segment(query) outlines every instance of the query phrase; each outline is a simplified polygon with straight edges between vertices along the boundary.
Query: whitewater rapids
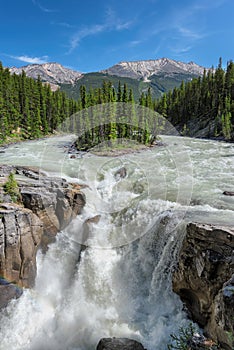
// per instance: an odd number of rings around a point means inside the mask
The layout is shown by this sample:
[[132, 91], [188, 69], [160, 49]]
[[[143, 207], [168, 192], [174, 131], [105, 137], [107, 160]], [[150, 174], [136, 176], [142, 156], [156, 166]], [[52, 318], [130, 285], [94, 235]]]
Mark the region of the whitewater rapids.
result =
[[[173, 293], [171, 287], [171, 275], [176, 263], [178, 254], [184, 235], [186, 222], [193, 220], [221, 224], [233, 224], [233, 198], [223, 196], [222, 191], [234, 189], [234, 145], [217, 142], [165, 136], [166, 147], [161, 147], [135, 154], [125, 155], [117, 159], [87, 155], [81, 158], [71, 159], [64, 152], [64, 146], [71, 139], [67, 136], [10, 146], [5, 153], [0, 155], [2, 163], [26, 165], [36, 165], [51, 174], [59, 175], [78, 182], [86, 183], [89, 187], [84, 189], [87, 199], [87, 204], [83, 212], [64, 230], [58, 233], [56, 242], [50, 245], [46, 255], [39, 251], [37, 258], [38, 271], [35, 286], [32, 290], [25, 290], [21, 298], [13, 301], [0, 315], [0, 350], [94, 350], [100, 338], [112, 336], [133, 338], [140, 341], [148, 350], [165, 349], [171, 334], [189, 322], [178, 296]], [[102, 215], [98, 224], [91, 224], [87, 233], [86, 219], [96, 215]], [[116, 178], [116, 173], [121, 166], [127, 169], [127, 177], [122, 179]]]

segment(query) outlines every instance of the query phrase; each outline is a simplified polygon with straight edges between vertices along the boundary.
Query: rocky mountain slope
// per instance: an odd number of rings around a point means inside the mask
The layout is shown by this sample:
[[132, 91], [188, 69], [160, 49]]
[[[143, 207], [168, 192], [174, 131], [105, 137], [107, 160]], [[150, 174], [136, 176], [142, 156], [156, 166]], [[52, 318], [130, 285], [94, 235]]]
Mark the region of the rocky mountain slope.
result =
[[85, 85], [88, 90], [91, 87], [96, 88], [102, 85], [103, 80], [110, 80], [116, 88], [119, 80], [123, 86], [124, 82], [132, 89], [136, 100], [138, 99], [142, 92], [146, 92], [150, 86], [154, 97], [160, 97], [161, 94], [180, 85], [182, 81], [188, 81], [195, 77], [202, 75], [204, 68], [192, 62], [186, 63], [164, 58], [153, 60], [146, 60], [127, 62], [121, 62], [103, 71], [84, 74], [64, 67], [60, 64], [56, 63], [34, 64], [18, 68], [14, 67], [10, 68], [11, 73], [21, 74], [24, 69], [26, 75], [35, 79], [40, 76], [43, 82], [49, 83], [54, 90], [60, 88], [64, 91], [71, 97], [77, 99], [79, 96], [79, 90], [81, 85]]
[[26, 74], [26, 75], [32, 78], [37, 79], [39, 75], [42, 81], [51, 84], [54, 89], [58, 88], [62, 84], [69, 84], [73, 85], [77, 79], [81, 79], [82, 75], [83, 74], [77, 71], [66, 68], [58, 63], [46, 63], [44, 64], [34, 64], [25, 66], [18, 68], [14, 67], [10, 68], [10, 73], [21, 74], [23, 70]]
[[185, 63], [178, 61], [173, 60], [166, 58], [162, 58], [155, 60], [147, 60], [127, 62], [121, 62], [107, 69], [102, 71], [102, 73], [112, 75], [116, 75], [122, 77], [126, 77], [136, 79], [142, 79], [147, 82], [151, 76], [156, 75], [172, 76], [176, 74], [190, 74], [198, 76], [203, 74], [204, 67], [198, 65], [193, 62]]
[[103, 81], [111, 81], [116, 90], [119, 82], [119, 80], [122, 86], [126, 83], [128, 87], [132, 89], [136, 101], [138, 100], [143, 91], [145, 94], [150, 86], [153, 98], [157, 98], [161, 97], [163, 93], [173, 89], [175, 87], [179, 87], [182, 81], [186, 82], [191, 80], [191, 79], [202, 75], [204, 71], [204, 67], [198, 65], [192, 62], [186, 63], [168, 59], [167, 57], [155, 60], [147, 60], [127, 62], [121, 62], [105, 70], [98, 72], [84, 74], [81, 78], [76, 81], [74, 85], [64, 84], [60, 87], [68, 94], [68, 96], [76, 99], [79, 98], [80, 85], [85, 85], [88, 90], [92, 85], [92, 88], [100, 87]]

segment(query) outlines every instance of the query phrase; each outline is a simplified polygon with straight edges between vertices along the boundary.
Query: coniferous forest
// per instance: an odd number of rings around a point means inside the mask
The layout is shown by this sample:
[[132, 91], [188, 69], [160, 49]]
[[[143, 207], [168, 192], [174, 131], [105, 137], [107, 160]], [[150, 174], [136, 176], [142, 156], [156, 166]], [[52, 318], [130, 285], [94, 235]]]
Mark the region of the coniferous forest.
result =
[[[183, 135], [222, 139], [232, 141], [234, 140], [234, 63], [229, 61], [225, 70], [222, 67], [222, 61], [220, 58], [218, 67], [204, 72], [202, 77], [196, 78], [187, 83], [182, 83], [180, 87], [163, 95], [161, 99], [154, 102], [153, 108], [169, 120]], [[144, 99], [147, 100], [147, 95]]]
[[[53, 133], [67, 118], [79, 111], [84, 111], [91, 107], [116, 102], [132, 105], [146, 107], [155, 112], [155, 116], [159, 114], [175, 126], [182, 135], [221, 139], [230, 141], [234, 141], [234, 65], [232, 61], [228, 63], [226, 69], [222, 69], [222, 60], [220, 59], [218, 67], [204, 72], [202, 77], [195, 78], [186, 83], [182, 82], [181, 86], [166, 93], [159, 99], [153, 99], [150, 88], [140, 96], [140, 100], [135, 102], [132, 89], [128, 89], [127, 84], [119, 85], [117, 89], [114, 88], [111, 81], [103, 81], [101, 87], [93, 89], [80, 86], [80, 97], [77, 101], [67, 97], [65, 93], [58, 90], [53, 92], [48, 84], [44, 84], [40, 79], [34, 80], [25, 76], [24, 72], [20, 75], [12, 74], [0, 64], [0, 139], [2, 143], [8, 142], [13, 139], [33, 139]], [[76, 121], [76, 128], [80, 128], [85, 131], [80, 139], [80, 147], [86, 149], [102, 141], [113, 140], [123, 137], [134, 139], [138, 142], [147, 144], [153, 141], [159, 130], [155, 130], [156, 121], [152, 121], [152, 114], [143, 112], [134, 122], [134, 127], [125, 122], [133, 117], [126, 114], [126, 110], [121, 112], [121, 120], [114, 118], [112, 109], [112, 117], [101, 126], [102, 120], [94, 115], [90, 116], [86, 113], [78, 113], [79, 117]], [[91, 118], [98, 118], [96, 125]], [[152, 124], [156, 134], [152, 135]]]
[[4, 69], [0, 62], [0, 142], [3, 143], [13, 140], [28, 139], [34, 139], [52, 133], [63, 120], [78, 110], [78, 103], [73, 100], [66, 97], [65, 93], [58, 91], [52, 92], [50, 86], [41, 82], [40, 77], [36, 80], [26, 77], [24, 72], [20, 75], [11, 75], [8, 69]]
[[75, 133], [78, 137], [76, 145], [79, 150], [87, 150], [104, 142], [108, 141], [107, 144], [110, 147], [117, 145], [124, 144], [126, 140], [130, 140], [147, 145], [155, 140], [157, 134], [159, 129], [159, 123], [162, 128], [161, 119], [156, 117], [157, 113], [151, 109], [144, 109], [139, 103], [135, 103], [132, 90], [128, 88], [126, 83], [122, 87], [119, 82], [117, 90], [114, 88], [111, 81], [103, 81], [102, 86], [96, 89], [87, 91], [85, 86], [80, 86], [80, 98], [78, 102], [79, 108], [79, 112], [74, 115], [61, 125], [61, 131], [71, 132]]

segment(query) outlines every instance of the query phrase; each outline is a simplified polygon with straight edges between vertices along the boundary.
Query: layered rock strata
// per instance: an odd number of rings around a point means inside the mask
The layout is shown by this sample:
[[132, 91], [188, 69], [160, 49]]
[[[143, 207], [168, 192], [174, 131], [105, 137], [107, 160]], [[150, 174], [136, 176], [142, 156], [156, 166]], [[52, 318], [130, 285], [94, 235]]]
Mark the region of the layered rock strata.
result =
[[221, 344], [225, 349], [232, 350], [234, 347], [234, 247], [234, 228], [195, 223], [190, 223], [187, 227], [187, 233], [184, 240], [180, 254], [177, 268], [173, 276], [173, 289], [181, 298], [185, 303], [191, 317], [202, 326], [210, 337]]
[[[3, 185], [9, 174], [14, 171], [18, 184], [21, 201], [20, 203], [12, 203], [8, 194], [4, 193], [3, 187], [1, 187], [0, 196], [1, 201], [0, 208], [0, 305], [4, 306], [8, 303], [6, 295], [9, 294], [9, 300], [15, 291], [15, 296], [19, 295], [18, 289], [13, 288], [12, 283], [22, 287], [32, 287], [34, 283], [36, 275], [36, 254], [40, 244], [45, 250], [48, 243], [53, 241], [58, 231], [66, 227], [81, 211], [85, 204], [85, 197], [77, 184], [72, 184], [61, 178], [48, 177], [37, 169], [31, 169], [24, 167], [0, 166], [0, 181]], [[5, 292], [8, 290], [12, 291], [9, 293]]]

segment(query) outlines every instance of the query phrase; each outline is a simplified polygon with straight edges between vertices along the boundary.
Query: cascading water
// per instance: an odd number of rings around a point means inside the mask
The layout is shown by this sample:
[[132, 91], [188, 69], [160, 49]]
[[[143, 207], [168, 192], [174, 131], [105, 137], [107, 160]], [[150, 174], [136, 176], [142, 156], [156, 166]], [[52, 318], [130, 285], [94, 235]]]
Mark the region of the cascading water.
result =
[[[184, 234], [184, 221], [196, 218], [210, 220], [216, 220], [219, 212], [219, 221], [233, 222], [232, 204], [229, 199], [222, 199], [221, 189], [231, 189], [234, 180], [230, 175], [233, 170], [233, 148], [228, 149], [225, 144], [210, 143], [185, 139], [183, 147], [180, 139], [167, 137], [167, 143], [173, 145], [173, 150], [168, 151], [166, 147], [114, 159], [92, 156], [74, 160], [66, 159], [61, 162], [61, 149], [56, 146], [63, 138], [54, 140], [54, 148], [50, 145], [51, 153], [41, 167], [73, 178], [77, 177], [90, 186], [84, 190], [87, 197], [87, 205], [82, 213], [64, 230], [57, 235], [56, 242], [50, 245], [45, 255], [39, 251], [37, 258], [38, 270], [35, 288], [31, 290], [25, 290], [21, 298], [13, 301], [0, 315], [0, 349], [15, 350], [93, 350], [100, 338], [108, 336], [129, 337], [141, 341], [148, 350], [165, 349], [170, 334], [188, 322], [181, 301], [171, 290], [171, 274], [176, 263], [177, 256]], [[43, 148], [46, 144], [39, 141], [25, 146], [29, 155], [34, 147], [45, 158]], [[2, 162], [14, 163], [16, 155], [13, 147], [7, 150], [6, 158], [2, 157]], [[100, 214], [100, 222], [91, 224], [85, 224], [86, 219]], [[126, 169], [126, 176], [119, 177], [118, 171], [121, 167]], [[218, 157], [216, 148], [230, 157]], [[186, 164], [186, 151], [192, 156]], [[203, 151], [209, 152], [210, 158], [206, 160]], [[195, 176], [192, 181], [191, 168], [194, 168]], [[191, 201], [197, 204], [192, 207], [186, 205]], [[50, 170], [51, 161], [49, 157], [55, 162]], [[212, 162], [212, 157], [216, 159], [216, 163]], [[220, 175], [220, 164], [223, 168]], [[192, 144], [196, 142], [196, 150]], [[59, 149], [57, 157], [55, 149]], [[212, 173], [209, 167], [212, 163]]]

